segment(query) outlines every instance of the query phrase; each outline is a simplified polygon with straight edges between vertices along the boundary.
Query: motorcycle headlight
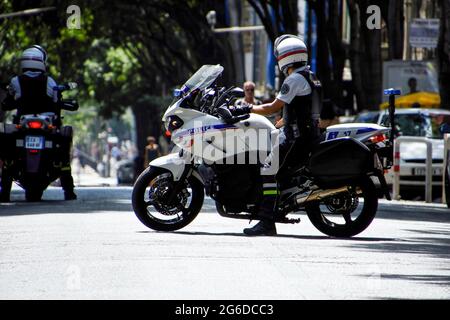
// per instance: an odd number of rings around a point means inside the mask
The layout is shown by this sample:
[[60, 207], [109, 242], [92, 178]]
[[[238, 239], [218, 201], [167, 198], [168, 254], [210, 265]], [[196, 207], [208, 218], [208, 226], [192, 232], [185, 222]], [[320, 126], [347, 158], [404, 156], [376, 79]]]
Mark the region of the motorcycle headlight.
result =
[[182, 127], [184, 123], [182, 119], [181, 119], [177, 116], [170, 116], [168, 119], [167, 125], [167, 129], [172, 132], [173, 131]]

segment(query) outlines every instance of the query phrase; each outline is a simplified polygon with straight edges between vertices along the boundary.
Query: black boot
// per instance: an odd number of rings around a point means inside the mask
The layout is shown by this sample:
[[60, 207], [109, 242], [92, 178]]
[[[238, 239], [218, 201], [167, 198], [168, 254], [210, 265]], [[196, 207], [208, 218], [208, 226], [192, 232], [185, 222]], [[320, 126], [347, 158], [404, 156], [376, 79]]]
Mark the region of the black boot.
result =
[[[259, 211], [257, 215], [261, 220], [260, 222], [253, 227], [244, 229], [244, 233], [249, 236], [266, 235], [276, 235], [275, 216], [275, 206], [278, 192], [276, 187], [276, 183], [272, 182], [268, 183], [264, 183], [263, 187], [264, 189], [262, 201]], [[270, 178], [274, 181], [273, 177], [268, 177]]]
[[268, 236], [272, 236], [277, 234], [275, 223], [271, 220], [261, 220], [260, 222], [253, 227], [244, 229], [244, 233], [247, 235], [252, 236], [259, 236], [263, 235]]
[[63, 168], [63, 171], [60, 177], [60, 179], [61, 185], [64, 191], [65, 200], [76, 200], [77, 196], [74, 192], [74, 185], [73, 178], [71, 174], [70, 166], [68, 166]]
[[6, 203], [10, 202], [10, 194], [8, 194], [5, 192], [6, 193], [1, 192], [0, 195], [0, 203]]
[[65, 200], [75, 200], [77, 199], [77, 195], [75, 194], [73, 190], [67, 190], [69, 191], [64, 191], [64, 194]]
[[10, 194], [12, 186], [12, 179], [9, 175], [7, 171], [3, 169], [0, 186], [0, 202], [10, 202]]

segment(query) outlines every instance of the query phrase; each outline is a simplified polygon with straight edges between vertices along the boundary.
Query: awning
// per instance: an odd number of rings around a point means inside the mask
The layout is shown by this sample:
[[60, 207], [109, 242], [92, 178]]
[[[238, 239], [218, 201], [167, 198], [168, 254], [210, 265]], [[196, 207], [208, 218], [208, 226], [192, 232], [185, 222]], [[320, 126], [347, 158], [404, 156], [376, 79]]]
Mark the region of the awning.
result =
[[[415, 93], [397, 97], [394, 105], [398, 108], [409, 108], [413, 107], [428, 108], [439, 108], [441, 103], [440, 96], [438, 93], [430, 92], [419, 92]], [[382, 104], [380, 106], [381, 111], [387, 108], [390, 103], [386, 102]]]

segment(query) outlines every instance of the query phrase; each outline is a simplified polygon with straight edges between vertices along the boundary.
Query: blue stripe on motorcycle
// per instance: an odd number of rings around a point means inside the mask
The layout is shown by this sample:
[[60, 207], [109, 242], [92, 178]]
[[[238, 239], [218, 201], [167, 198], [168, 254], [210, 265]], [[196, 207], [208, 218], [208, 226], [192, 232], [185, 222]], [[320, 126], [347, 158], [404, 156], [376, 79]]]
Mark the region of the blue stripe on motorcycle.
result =
[[356, 133], [357, 134], [367, 133], [370, 132], [375, 131], [378, 129], [368, 128], [364, 128], [362, 129], [358, 129]]
[[211, 130], [216, 130], [229, 129], [233, 128], [236, 129], [237, 127], [233, 125], [229, 124], [220, 124], [218, 125], [204, 126], [200, 128], [196, 128], [188, 129], [176, 135], [179, 136], [190, 135], [196, 133], [202, 133]]

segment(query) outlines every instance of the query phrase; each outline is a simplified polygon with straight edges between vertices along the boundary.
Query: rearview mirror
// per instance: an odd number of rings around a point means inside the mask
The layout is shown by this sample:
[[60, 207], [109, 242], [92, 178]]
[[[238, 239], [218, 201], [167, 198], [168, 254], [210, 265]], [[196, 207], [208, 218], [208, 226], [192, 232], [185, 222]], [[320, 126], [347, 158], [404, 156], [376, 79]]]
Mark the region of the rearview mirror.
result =
[[245, 96], [245, 93], [243, 89], [238, 87], [233, 88], [230, 92], [230, 96], [231, 94], [233, 97], [237, 97], [241, 98]]

